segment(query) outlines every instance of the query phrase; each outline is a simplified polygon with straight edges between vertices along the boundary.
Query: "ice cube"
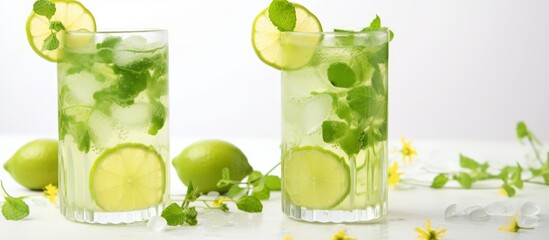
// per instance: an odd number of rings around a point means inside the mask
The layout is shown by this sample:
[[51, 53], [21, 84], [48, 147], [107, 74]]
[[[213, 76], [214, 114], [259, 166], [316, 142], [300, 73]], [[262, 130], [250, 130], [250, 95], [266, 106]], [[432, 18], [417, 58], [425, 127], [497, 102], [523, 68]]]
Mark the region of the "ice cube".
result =
[[486, 212], [484, 208], [480, 207], [479, 208], [475, 208], [470, 210], [467, 215], [468, 215], [469, 219], [476, 221], [485, 221], [490, 219], [490, 217]]
[[212, 209], [210, 210], [206, 210], [198, 215], [198, 221], [202, 224], [207, 227], [222, 227], [231, 226], [233, 225], [229, 220], [228, 214], [216, 209]]
[[110, 117], [108, 117], [105, 113], [96, 110], [91, 112], [88, 121], [88, 126], [90, 131], [90, 135], [91, 139], [95, 146], [100, 148], [108, 146], [109, 141], [113, 138], [114, 130], [115, 127], [113, 122]]
[[511, 216], [515, 213], [516, 209], [513, 205], [504, 202], [498, 201], [487, 205], [485, 208], [487, 214], [493, 216]]
[[299, 99], [305, 97], [310, 96], [311, 92], [322, 92], [326, 91], [329, 86], [329, 82], [323, 82], [321, 79], [326, 73], [321, 74], [320, 77], [316, 69], [309, 68], [307, 69], [302, 69], [298, 71], [285, 71], [282, 76], [283, 80], [282, 87], [283, 98], [288, 99]]
[[147, 46], [147, 41], [144, 37], [140, 36], [131, 36], [129, 37], [128, 37], [123, 41], [121, 45], [126, 47], [131, 50], [144, 50]]
[[165, 229], [167, 225], [167, 221], [162, 217], [158, 216], [154, 216], [148, 221], [147, 225], [147, 229], [152, 232], [157, 232], [161, 231]]
[[537, 227], [539, 224], [539, 218], [536, 216], [521, 216], [518, 222], [519, 224], [519, 226], [528, 228]]
[[457, 206], [456, 204], [452, 204], [448, 206], [445, 211], [445, 218], [448, 219], [453, 217], [458, 216], [457, 211], [456, 213]]
[[118, 123], [123, 128], [127, 130], [144, 129], [148, 127], [151, 121], [152, 115], [152, 106], [148, 103], [139, 102], [141, 103], [135, 103], [129, 106], [124, 107], [117, 105], [113, 105], [112, 110], [113, 117]]
[[330, 112], [332, 108], [332, 98], [324, 93], [320, 95], [314, 96], [307, 102], [304, 105], [301, 109], [300, 114], [299, 120], [301, 129], [307, 134], [313, 133], [317, 129], [318, 129]]
[[74, 104], [83, 105], [94, 105], [94, 99], [93, 97], [94, 93], [102, 88], [102, 84], [96, 80], [94, 75], [86, 71], [81, 72], [72, 74], [65, 77], [64, 82], [68, 89], [67, 94], [75, 101]]
[[526, 216], [530, 217], [538, 215], [540, 212], [540, 206], [533, 202], [529, 201], [523, 204], [520, 209], [520, 213], [522, 216]]

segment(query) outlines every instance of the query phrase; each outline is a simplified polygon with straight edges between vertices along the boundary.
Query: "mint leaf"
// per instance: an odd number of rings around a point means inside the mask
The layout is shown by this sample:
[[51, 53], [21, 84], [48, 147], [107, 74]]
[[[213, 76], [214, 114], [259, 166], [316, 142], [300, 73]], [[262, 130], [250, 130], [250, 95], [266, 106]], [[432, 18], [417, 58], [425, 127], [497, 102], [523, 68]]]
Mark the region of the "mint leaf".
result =
[[187, 225], [193, 226], [197, 224], [197, 216], [198, 214], [194, 206], [189, 208], [183, 208], [183, 222], [189, 224]]
[[518, 122], [516, 128], [517, 137], [521, 140], [529, 135], [529, 132], [525, 123], [521, 121], [522, 122]]
[[346, 99], [347, 99], [349, 107], [350, 107], [352, 111], [359, 115], [355, 118], [360, 119], [365, 118], [367, 115], [367, 100], [370, 94], [370, 90], [368, 87], [364, 86], [360, 86], [354, 88], [349, 91], [348, 91]]
[[16, 198], [8, 196], [5, 196], [5, 201], [2, 207], [2, 213], [5, 219], [7, 220], [11, 220], [16, 221], [24, 218], [29, 215], [30, 212], [29, 207], [22, 199], [23, 198]]
[[263, 207], [263, 206], [259, 199], [256, 197], [252, 195], [253, 196], [244, 196], [238, 200], [236, 204], [237, 204], [238, 209], [239, 209], [246, 212], [254, 213], [261, 212]]
[[38, 15], [44, 16], [48, 19], [52, 19], [50, 18], [55, 14], [56, 10], [55, 4], [51, 2], [48, 0], [37, 0], [33, 5], [33, 11]]
[[57, 32], [63, 30], [65, 30], [65, 28], [63, 24], [61, 23], [63, 22], [57, 21], [51, 21], [50, 24], [49, 29], [53, 30]]
[[269, 18], [273, 24], [281, 31], [293, 31], [295, 27], [297, 18], [296, 17], [296, 13], [294, 4], [286, 0], [273, 0], [270, 5], [268, 10]]
[[542, 175], [543, 178], [545, 183], [548, 185], [549, 185], [549, 173]]
[[389, 36], [390, 34], [389, 39], [389, 41], [392, 41], [394, 37], [394, 32], [391, 30], [389, 30]]
[[164, 209], [161, 215], [167, 222], [168, 226], [176, 226], [184, 224], [185, 217], [184, 216], [183, 210], [178, 204], [174, 203], [173, 203], [168, 206], [168, 207]]
[[184, 207], [188, 206], [189, 203], [193, 201], [197, 200], [200, 195], [199, 190], [198, 188], [195, 188], [191, 180], [189, 183], [183, 204]]
[[166, 120], [167, 116], [167, 112], [166, 107], [159, 101], [156, 100], [152, 101], [153, 112], [151, 120], [151, 123], [148, 132], [148, 134], [152, 135], [156, 135], [160, 129], [162, 129]]
[[261, 172], [257, 171], [254, 170], [253, 172], [249, 174], [247, 182], [253, 184], [255, 186], [257, 186], [259, 184], [258, 180], [260, 180], [263, 176], [263, 174]]
[[517, 163], [517, 166], [511, 175], [511, 180], [512, 184], [518, 188], [518, 189], [522, 189], [523, 187], [522, 172], [523, 170], [521, 166]]
[[362, 131], [362, 130], [354, 128], [356, 129], [351, 129], [347, 131], [345, 135], [339, 140], [339, 144], [342, 150], [349, 156], [356, 154], [365, 146], [367, 145], [368, 139], [367, 135]]
[[341, 88], [348, 88], [353, 86], [356, 80], [356, 77], [354, 72], [350, 67], [350, 66], [344, 63], [339, 62], [331, 64], [328, 68], [327, 73], [328, 79], [333, 86]]
[[372, 81], [372, 86], [375, 91], [379, 94], [383, 96], [387, 95], [386, 94], [385, 85], [383, 81], [383, 78], [379, 69], [379, 67], [375, 67], [374, 70], [371, 81]]
[[265, 187], [273, 191], [280, 191], [281, 189], [281, 179], [277, 176], [269, 175], [265, 177]]
[[368, 56], [368, 60], [371, 64], [375, 66], [375, 64], [386, 64], [388, 60], [388, 43], [384, 43], [386, 44], [381, 45], [375, 53]]
[[468, 189], [472, 186], [473, 180], [471, 176], [469, 174], [465, 173], [460, 173], [459, 175], [455, 176], [454, 177], [455, 181], [456, 179], [462, 187]]
[[97, 43], [96, 46], [97, 49], [105, 48], [110, 49], [114, 49], [114, 47], [120, 43], [122, 39], [120, 38], [122, 37], [115, 37], [109, 36], [104, 39], [102, 43]]
[[44, 43], [41, 50], [43, 50], [41, 51], [47, 50], [51, 51], [57, 49], [59, 45], [59, 41], [57, 38], [56, 33], [51, 33], [44, 41]]
[[252, 194], [252, 196], [254, 196], [259, 200], [268, 200], [270, 197], [270, 192], [268, 188], [264, 186], [266, 185], [264, 183], [254, 187]]
[[87, 124], [83, 122], [79, 122], [75, 124], [75, 129], [73, 133], [72, 134], [76, 141], [79, 150], [85, 153], [88, 153], [90, 149], [90, 136], [89, 129]]
[[231, 198], [234, 198], [242, 193], [244, 189], [240, 187], [237, 185], [232, 185], [229, 189], [225, 195]]
[[439, 189], [440, 188], [444, 187], [447, 182], [449, 181], [448, 177], [444, 174], [440, 173], [434, 178], [432, 184], [431, 183], [431, 188]]
[[335, 121], [324, 121], [322, 124], [322, 135], [324, 142], [329, 143], [333, 143], [340, 139], [341, 137], [345, 135], [345, 133], [349, 127], [348, 126], [345, 122]]
[[372, 21], [370, 24], [370, 28], [373, 29], [380, 29], [381, 27], [381, 20], [377, 14], [376, 16]]
[[460, 154], [460, 165], [461, 167], [473, 170], [479, 169], [478, 168], [482, 165], [471, 158], [468, 157]]
[[345, 103], [343, 102], [338, 102], [336, 109], [336, 115], [343, 120], [344, 120], [349, 124], [351, 124], [352, 120], [352, 116], [350, 107]]

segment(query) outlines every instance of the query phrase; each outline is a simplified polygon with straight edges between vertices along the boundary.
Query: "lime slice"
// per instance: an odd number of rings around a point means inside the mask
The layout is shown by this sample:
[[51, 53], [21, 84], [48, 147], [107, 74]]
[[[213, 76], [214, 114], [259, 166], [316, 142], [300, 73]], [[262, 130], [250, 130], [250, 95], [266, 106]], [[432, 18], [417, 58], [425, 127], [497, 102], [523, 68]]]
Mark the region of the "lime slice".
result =
[[[299, 61], [295, 61], [283, 63], [283, 59], [279, 56], [281, 51], [280, 36], [281, 33], [276, 26], [273, 25], [269, 18], [268, 8], [266, 8], [254, 20], [252, 28], [252, 44], [255, 52], [262, 61], [273, 68], [280, 69], [284, 68], [293, 69], [303, 66], [305, 64], [311, 59], [312, 55], [306, 56], [299, 55]], [[296, 25], [293, 31], [300, 32], [321, 32], [322, 28], [318, 18], [303, 6], [294, 3], [296, 14]], [[320, 39], [316, 39], [317, 43]]]
[[166, 182], [165, 169], [165, 165], [160, 155], [151, 147], [136, 143], [124, 143], [105, 151], [95, 162], [92, 168], [90, 178], [90, 186], [92, 197], [97, 205], [102, 209], [106, 211], [127, 211], [141, 209], [158, 205], [162, 202]]
[[336, 206], [344, 200], [349, 193], [350, 185], [349, 168], [342, 158], [327, 150], [317, 147], [308, 146], [292, 150], [285, 158], [283, 162], [283, 180], [285, 192], [293, 203], [297, 205], [313, 209], [328, 209]]
[[[95, 20], [90, 11], [83, 6], [80, 2], [68, 0], [50, 0], [55, 3], [56, 9], [55, 14], [52, 16], [51, 21], [60, 21], [64, 26], [66, 31], [84, 30], [91, 31], [96, 31], [96, 25]], [[60, 48], [52, 51], [46, 50], [42, 50], [42, 48], [44, 41], [52, 32], [47, 18], [36, 14], [33, 11], [27, 19], [26, 28], [27, 38], [33, 50], [40, 56], [49, 61], [57, 62]], [[61, 42], [62, 38], [63, 30], [57, 33], [57, 37]]]

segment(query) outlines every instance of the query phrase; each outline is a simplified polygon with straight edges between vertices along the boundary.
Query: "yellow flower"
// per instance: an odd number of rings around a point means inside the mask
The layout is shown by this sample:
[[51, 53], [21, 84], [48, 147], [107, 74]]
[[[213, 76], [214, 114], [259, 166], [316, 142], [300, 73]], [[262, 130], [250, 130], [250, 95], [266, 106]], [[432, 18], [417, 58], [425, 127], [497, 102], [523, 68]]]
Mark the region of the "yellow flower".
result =
[[405, 141], [407, 140], [403, 137], [401, 137], [402, 147], [403, 148], [399, 151], [402, 155], [402, 159], [403, 163], [412, 163], [413, 157], [414, 157], [418, 154], [417, 153], [415, 149], [412, 145], [412, 142], [410, 141]]
[[349, 237], [346, 235], [346, 231], [344, 229], [340, 229], [332, 238], [331, 240], [356, 240], [356, 238]]
[[293, 238], [289, 235], [288, 235], [284, 237], [283, 240], [293, 240]]
[[508, 196], [507, 192], [506, 191], [502, 186], [499, 190], [499, 194], [502, 196]]
[[518, 211], [513, 217], [509, 217], [508, 219], [508, 223], [499, 228], [500, 231], [514, 232], [518, 232], [520, 229], [524, 229], [528, 230], [535, 229], [532, 227], [523, 227], [519, 226], [518, 221]]
[[400, 176], [404, 173], [400, 172], [397, 172], [399, 167], [398, 163], [396, 162], [394, 162], [389, 170], [389, 186], [393, 187], [394, 186], [398, 183], [400, 182]]
[[216, 198], [213, 202], [214, 203], [212, 203], [214, 207], [218, 207], [222, 206], [225, 202], [231, 201], [231, 199], [226, 197], [218, 197], [220, 198]]
[[447, 230], [446, 228], [442, 229], [436, 228], [438, 229], [432, 229], [431, 227], [431, 223], [429, 219], [426, 220], [426, 225], [425, 229], [418, 227], [414, 228], [416, 229], [414, 230], [420, 234], [416, 237], [419, 239], [424, 240], [440, 240], [444, 238], [444, 235]]
[[56, 197], [58, 193], [58, 188], [55, 186], [51, 184], [48, 184], [48, 185], [44, 187], [44, 196], [47, 197], [50, 202], [54, 204], [56, 203]]

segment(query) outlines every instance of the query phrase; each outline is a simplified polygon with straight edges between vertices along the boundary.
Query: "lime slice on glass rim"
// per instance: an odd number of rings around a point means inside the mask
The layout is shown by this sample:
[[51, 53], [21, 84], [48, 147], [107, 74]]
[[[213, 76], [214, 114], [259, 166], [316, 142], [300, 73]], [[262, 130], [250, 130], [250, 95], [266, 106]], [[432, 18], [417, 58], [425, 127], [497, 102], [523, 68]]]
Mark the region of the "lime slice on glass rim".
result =
[[[51, 21], [60, 21], [64, 26], [66, 31], [72, 31], [83, 30], [95, 32], [96, 30], [96, 25], [94, 17], [88, 9], [83, 6], [80, 2], [68, 0], [50, 0], [55, 4], [56, 10], [54, 15], [52, 16]], [[28, 18], [26, 24], [26, 30], [28, 41], [32, 48], [38, 55], [47, 60], [55, 63], [59, 58], [60, 47], [54, 50], [41, 50], [44, 44], [44, 40], [51, 34], [50, 25], [46, 17], [38, 15], [33, 11]], [[57, 34], [57, 39], [62, 40], [63, 31], [59, 31]]]
[[92, 168], [90, 176], [90, 189], [92, 197], [98, 207], [103, 210], [115, 212], [120, 211], [126, 211], [142, 209], [158, 205], [162, 202], [166, 184], [165, 164], [161, 157], [153, 147], [137, 143], [124, 143], [116, 146], [103, 152], [95, 162]]
[[[312, 57], [314, 51], [312, 51], [308, 54], [296, 53], [297, 60], [289, 61], [285, 61], [280, 56], [282, 45], [281, 47], [280, 37], [281, 33], [278, 28], [274, 25], [269, 18], [268, 7], [255, 17], [252, 27], [252, 44], [255, 52], [262, 61], [268, 65], [276, 69], [295, 69], [307, 64]], [[296, 24], [293, 32], [322, 32], [322, 27], [317, 17], [304, 7], [298, 4], [293, 3], [295, 7], [296, 15]], [[317, 37], [313, 42], [315, 45], [320, 39]]]
[[284, 159], [283, 174], [284, 190], [291, 202], [299, 206], [314, 209], [328, 209], [336, 206], [342, 202], [347, 196], [350, 190], [350, 182], [349, 167], [342, 158], [330, 151], [317, 147], [308, 146], [293, 149]]

